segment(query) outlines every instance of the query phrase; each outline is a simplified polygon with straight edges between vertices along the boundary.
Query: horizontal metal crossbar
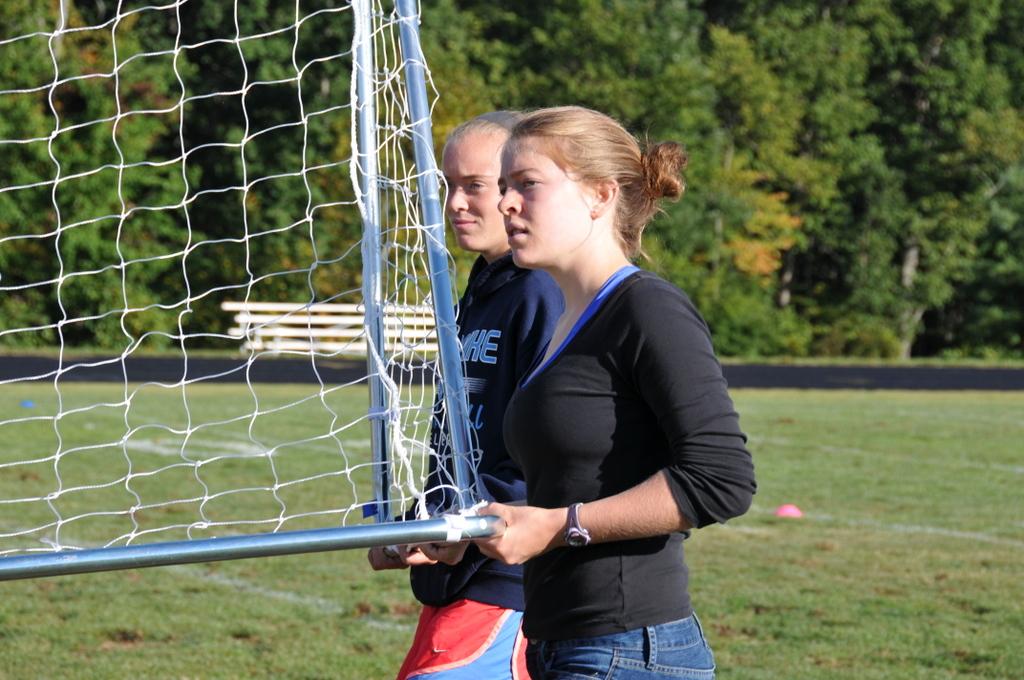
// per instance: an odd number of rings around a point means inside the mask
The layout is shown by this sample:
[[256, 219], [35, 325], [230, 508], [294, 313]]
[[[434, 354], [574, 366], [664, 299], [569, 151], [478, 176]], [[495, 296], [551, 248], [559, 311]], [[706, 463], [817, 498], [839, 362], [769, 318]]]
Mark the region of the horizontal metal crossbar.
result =
[[489, 516], [451, 516], [435, 519], [238, 536], [81, 550], [69, 550], [0, 558], [0, 581], [181, 564], [298, 554], [391, 545], [467, 540], [498, 535], [504, 530], [504, 522], [497, 517]]

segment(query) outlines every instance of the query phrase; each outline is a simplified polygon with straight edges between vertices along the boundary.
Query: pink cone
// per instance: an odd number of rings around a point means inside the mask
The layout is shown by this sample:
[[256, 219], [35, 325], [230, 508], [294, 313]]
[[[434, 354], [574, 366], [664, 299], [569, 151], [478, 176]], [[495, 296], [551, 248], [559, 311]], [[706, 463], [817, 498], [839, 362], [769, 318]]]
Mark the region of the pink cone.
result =
[[801, 518], [803, 514], [799, 507], [793, 504], [783, 504], [774, 511], [774, 515], [777, 517], [792, 518]]

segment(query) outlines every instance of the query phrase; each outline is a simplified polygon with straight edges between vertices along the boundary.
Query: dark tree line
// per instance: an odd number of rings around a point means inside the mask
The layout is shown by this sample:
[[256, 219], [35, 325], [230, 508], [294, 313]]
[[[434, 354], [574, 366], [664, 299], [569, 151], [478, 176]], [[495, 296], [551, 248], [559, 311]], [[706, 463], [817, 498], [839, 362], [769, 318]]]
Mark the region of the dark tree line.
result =
[[[1019, 0], [692, 2], [673, 0], [436, 0], [423, 4], [423, 44], [439, 96], [434, 117], [436, 144], [460, 120], [489, 109], [578, 104], [601, 108], [646, 138], [682, 140], [691, 154], [687, 195], [654, 223], [644, 240], [649, 266], [687, 289], [709, 321], [722, 354], [746, 356], [1024, 356], [1024, 3]], [[89, 271], [98, 262], [148, 258], [146, 273], [114, 270], [62, 282], [59, 301], [87, 311], [111, 302], [149, 308], [127, 320], [112, 316], [69, 329], [83, 343], [115, 345], [144, 327], [223, 328], [227, 321], [212, 302], [239, 294], [225, 286], [252, 271], [292, 271], [258, 280], [252, 299], [323, 299], [359, 284], [358, 266], [334, 260], [357, 239], [358, 221], [352, 209], [336, 206], [315, 217], [313, 238], [294, 238], [289, 229], [311, 192], [319, 199], [347, 180], [347, 168], [310, 173], [312, 189], [293, 177], [262, 182], [246, 193], [214, 190], [237, 184], [244, 156], [246, 171], [269, 177], [302, 164], [303, 141], [296, 127], [284, 127], [247, 140], [244, 149], [211, 147], [190, 154], [184, 179], [179, 166], [135, 168], [119, 179], [112, 169], [67, 183], [68, 197], [80, 182], [87, 198], [56, 198], [62, 224], [114, 214], [125, 196], [144, 206], [198, 194], [190, 214], [192, 238], [209, 244], [190, 249], [185, 262], [159, 259], [189, 238], [174, 212], [146, 215], [145, 235], [116, 220], [99, 220], [54, 237], [0, 243], [0, 286], [38, 275], [39, 264], [60, 251], [66, 271]], [[221, 138], [233, 140], [298, 119], [300, 102], [314, 108], [348, 95], [348, 61], [335, 59], [309, 67], [300, 85], [251, 87], [245, 94], [192, 101], [181, 125], [178, 114], [138, 115], [61, 134], [54, 142], [70, 164], [92, 167], [148, 157], [171, 157]], [[236, 90], [241, 78], [270, 80], [288, 75], [296, 42], [294, 31], [238, 46], [218, 43], [179, 54], [176, 67], [190, 93]], [[59, 47], [62, 76], [110, 67], [115, 34], [119, 56], [172, 44], [177, 26], [140, 18], [113, 31], [66, 35]], [[182, 33], [192, 43], [294, 25], [293, 4], [246, 1], [236, 29], [232, 3], [191, 2], [183, 6]], [[122, 68], [118, 90], [134, 110], [164, 109], [182, 94], [174, 69], [152, 57]], [[54, 79], [46, 39], [0, 45], [0, 90], [28, 87]], [[30, 227], [45, 235], [57, 222], [49, 189], [0, 193], [0, 239]], [[101, 120], [112, 112], [111, 78], [70, 82], [53, 93], [63, 122]], [[45, 95], [0, 97], [0, 139], [50, 135], [54, 116]], [[54, 285], [5, 292], [0, 304], [5, 329], [62, 318]], [[345, 50], [352, 31], [346, 14], [327, 14], [304, 23], [297, 55], [300, 61]], [[5, 186], [54, 173], [46, 143], [3, 147]], [[328, 164], [347, 155], [348, 118], [328, 116], [311, 124], [306, 155]], [[55, 3], [2, 0], [5, 37], [52, 29]], [[65, 3], [81, 26], [102, 23], [117, 3]], [[52, 332], [1, 336], [6, 345], [53, 342]], [[197, 301], [183, 317], [179, 302], [186, 286]], [[301, 3], [306, 15], [338, 2]], [[239, 236], [244, 213], [250, 235], [247, 253]], [[114, 177], [121, 195], [102, 190]]]

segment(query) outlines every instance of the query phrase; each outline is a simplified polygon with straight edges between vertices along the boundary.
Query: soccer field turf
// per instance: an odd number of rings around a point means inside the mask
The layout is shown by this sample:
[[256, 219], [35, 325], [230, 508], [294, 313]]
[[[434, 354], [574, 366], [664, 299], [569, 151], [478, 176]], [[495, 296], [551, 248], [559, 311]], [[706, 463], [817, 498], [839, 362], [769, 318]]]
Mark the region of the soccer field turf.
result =
[[[824, 678], [1019, 678], [1024, 664], [1024, 588], [1020, 576], [1024, 553], [1024, 395], [1012, 393], [840, 392], [736, 390], [733, 394], [755, 458], [760, 489], [749, 514], [724, 526], [698, 531], [686, 544], [694, 601], [716, 654], [721, 678], [819, 679]], [[237, 677], [382, 678], [394, 676], [419, 610], [408, 593], [405, 572], [370, 573], [362, 551], [343, 552], [0, 583], [0, 678], [72, 677], [95, 678], [233, 678]], [[330, 424], [328, 412], [311, 399], [309, 412], [286, 421], [270, 413], [254, 434], [263, 443], [307, 438]], [[251, 411], [252, 396], [245, 386], [215, 386], [189, 396], [198, 420]], [[52, 387], [18, 385], [0, 395], [2, 418], [23, 417], [23, 401], [44, 412]], [[52, 446], [53, 426], [8, 433], [0, 462], [38, 446]], [[242, 447], [249, 438], [249, 423], [204, 431], [205, 445]], [[260, 404], [266, 407], [303, 399], [309, 386], [259, 386]], [[140, 427], [151, 416], [173, 424], [186, 416], [156, 398], [136, 404]], [[124, 431], [123, 408], [82, 421], [81, 433], [109, 427], [115, 439]], [[365, 391], [352, 387], [331, 396], [333, 410], [357, 413], [364, 409]], [[139, 453], [174, 450], [167, 431], [141, 429]], [[68, 404], [104, 397], [110, 386], [75, 385], [67, 388]], [[353, 442], [347, 452], [355, 462], [368, 457], [365, 427], [343, 434]], [[0, 467], [2, 497], [47, 479], [6, 479]], [[793, 502], [805, 512], [803, 519], [775, 518], [773, 508]], [[331, 487], [315, 484], [295, 504], [322, 502]], [[0, 524], [9, 527], [23, 520], [0, 505]], [[85, 534], [109, 527], [81, 525]], [[68, 436], [80, 430], [69, 421]]]

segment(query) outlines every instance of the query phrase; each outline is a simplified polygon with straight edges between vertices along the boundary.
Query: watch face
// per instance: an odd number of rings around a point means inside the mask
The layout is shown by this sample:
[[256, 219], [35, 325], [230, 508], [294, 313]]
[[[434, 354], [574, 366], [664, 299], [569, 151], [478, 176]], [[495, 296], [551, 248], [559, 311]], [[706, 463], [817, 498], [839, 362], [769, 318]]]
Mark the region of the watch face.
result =
[[589, 543], [589, 536], [575, 529], [570, 529], [566, 534], [566, 543], [571, 547], [583, 547]]
[[565, 532], [565, 540], [568, 546], [575, 548], [585, 546], [589, 544], [591, 539], [589, 532], [580, 525], [578, 513], [582, 503], [577, 503], [569, 506], [567, 514], [567, 521], [568, 525]]

